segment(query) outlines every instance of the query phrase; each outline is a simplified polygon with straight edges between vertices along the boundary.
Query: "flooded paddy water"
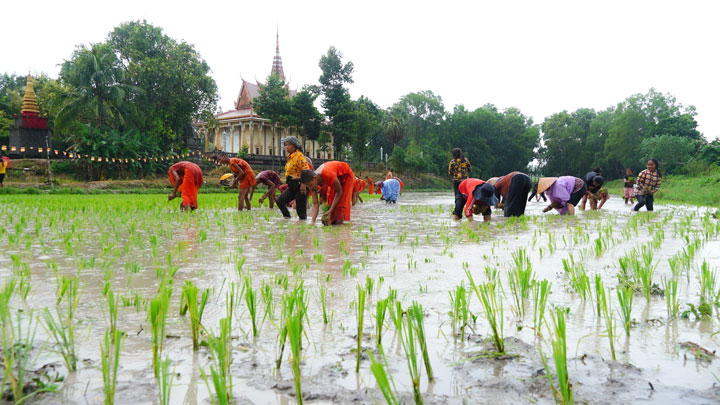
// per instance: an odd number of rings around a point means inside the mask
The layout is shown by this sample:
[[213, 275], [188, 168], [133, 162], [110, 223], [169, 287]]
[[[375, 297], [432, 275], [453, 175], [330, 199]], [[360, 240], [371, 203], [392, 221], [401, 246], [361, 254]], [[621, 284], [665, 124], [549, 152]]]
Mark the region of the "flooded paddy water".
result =
[[[200, 194], [200, 211], [182, 214], [161, 195], [48, 196], [4, 196], [0, 208], [0, 238], [5, 252], [0, 258], [0, 286], [5, 286], [6, 309], [3, 359], [29, 325], [38, 331], [32, 340], [26, 380], [34, 390], [55, 383], [55, 392], [39, 393], [24, 403], [97, 404], [105, 400], [103, 364], [119, 349], [115, 403], [156, 404], [164, 397], [168, 403], [211, 404], [221, 386], [232, 393], [236, 403], [297, 403], [294, 369], [299, 365], [301, 389], [306, 403], [385, 403], [368, 351], [388, 377], [390, 394], [401, 403], [414, 402], [412, 375], [420, 377], [417, 392], [426, 403], [481, 403], [556, 402], [550, 380], [561, 398], [562, 379], [557, 378], [558, 318], [564, 319], [568, 385], [576, 402], [607, 403], [644, 401], [696, 403], [720, 403], [719, 321], [720, 223], [704, 208], [658, 205], [656, 213], [634, 213], [615, 196], [598, 212], [580, 212], [575, 218], [542, 213], [543, 203], [529, 202], [525, 218], [507, 220], [497, 211], [490, 224], [451, 221], [452, 193], [405, 193], [396, 206], [372, 200], [354, 207], [352, 224], [324, 228], [281, 218], [278, 211], [265, 208], [239, 213], [235, 209], [236, 195]], [[46, 307], [54, 320], [66, 320], [72, 296], [78, 305], [72, 320], [78, 369], [70, 372], [47, 323]], [[207, 294], [197, 352], [193, 350], [191, 310], [183, 312], [188, 281]], [[356, 373], [359, 305], [364, 299], [361, 359]], [[426, 351], [407, 340], [407, 330], [424, 331]], [[378, 347], [378, 302], [389, 305], [381, 322], [382, 352]], [[300, 321], [299, 347], [290, 343], [292, 319]], [[113, 326], [124, 335], [119, 345], [104, 337]], [[284, 312], [289, 297], [298, 295], [304, 304]], [[409, 346], [416, 348], [416, 368], [407, 366]], [[411, 318], [413, 303], [421, 305], [421, 324]], [[494, 320], [504, 351], [499, 353], [490, 319]], [[228, 377], [213, 383], [212, 371], [227, 370]], [[485, 307], [479, 299], [483, 292], [498, 305]], [[153, 346], [158, 359], [166, 363], [155, 376]], [[423, 353], [431, 366], [434, 381], [429, 383]], [[70, 286], [78, 279], [76, 295], [59, 286]], [[284, 327], [289, 339], [281, 355]], [[214, 351], [219, 341], [227, 350]]]

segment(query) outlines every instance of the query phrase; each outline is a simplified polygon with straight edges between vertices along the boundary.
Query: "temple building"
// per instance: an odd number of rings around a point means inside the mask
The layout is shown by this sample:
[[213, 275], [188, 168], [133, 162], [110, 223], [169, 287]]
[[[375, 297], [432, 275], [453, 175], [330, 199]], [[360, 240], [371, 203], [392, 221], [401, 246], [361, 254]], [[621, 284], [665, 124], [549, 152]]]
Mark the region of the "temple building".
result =
[[28, 73], [26, 87], [23, 99], [20, 116], [15, 115], [15, 123], [14, 128], [11, 128], [9, 139], [9, 153], [11, 156], [24, 157], [42, 157], [46, 156], [48, 148], [52, 147], [51, 140], [51, 133], [48, 128], [48, 120], [46, 116], [40, 116], [40, 112], [33, 86], [32, 77]]
[[[206, 122], [198, 121], [193, 124], [204, 146], [205, 151], [223, 151], [230, 154], [236, 154], [247, 147], [247, 154], [277, 156], [284, 156], [284, 149], [280, 139], [287, 136], [292, 135], [298, 136], [295, 127], [286, 128], [260, 116], [254, 111], [252, 102], [260, 93], [261, 84], [248, 82], [242, 79], [242, 84], [233, 109], [216, 115], [217, 124], [215, 128], [209, 128]], [[327, 151], [321, 151], [319, 142], [299, 138], [305, 144], [305, 154], [311, 158], [324, 159], [332, 159], [332, 147]], [[285, 78], [279, 48], [279, 34], [276, 38], [276, 50], [270, 74], [278, 75], [284, 82]], [[293, 97], [297, 91], [288, 89], [289, 96]]]

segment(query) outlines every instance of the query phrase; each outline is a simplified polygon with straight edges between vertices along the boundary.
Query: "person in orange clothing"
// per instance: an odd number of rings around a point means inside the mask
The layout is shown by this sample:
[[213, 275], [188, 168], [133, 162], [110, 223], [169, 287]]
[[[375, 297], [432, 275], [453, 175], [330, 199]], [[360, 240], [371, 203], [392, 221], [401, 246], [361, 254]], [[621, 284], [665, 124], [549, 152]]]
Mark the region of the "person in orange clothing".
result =
[[385, 179], [386, 180], [390, 179], [395, 178], [391, 170], [388, 167]]
[[356, 176], [355, 178], [355, 182], [353, 192], [353, 205], [357, 204], [358, 199], [361, 203], [365, 203], [364, 202], [359, 194], [366, 188], [366, 184], [363, 180]]
[[366, 179], [368, 186], [368, 194], [371, 195], [374, 193], [374, 183], [370, 177], [368, 175]]
[[181, 193], [182, 202], [180, 206], [181, 210], [185, 211], [189, 209], [194, 210], [198, 208], [198, 203], [197, 198], [199, 189], [203, 183], [203, 175], [202, 171], [198, 165], [194, 163], [185, 161], [181, 161], [172, 165], [169, 169], [168, 173], [170, 182], [174, 189], [168, 196], [168, 202], [176, 198], [178, 191]]
[[233, 181], [230, 185], [230, 188], [235, 188], [236, 186], [239, 190], [238, 201], [238, 210], [240, 211], [246, 208], [249, 210], [251, 209], [250, 199], [251, 189], [254, 189], [256, 185], [255, 175], [250, 165], [245, 160], [238, 158], [229, 158], [225, 153], [218, 156], [217, 162], [220, 164], [228, 164], [235, 177]]
[[[485, 222], [491, 221], [491, 207], [497, 204], [498, 200], [495, 194], [495, 190], [494, 186], [480, 179], [472, 178], [468, 178], [460, 183], [458, 189], [463, 198], [466, 198], [466, 203], [463, 210], [464, 214], [469, 221], [473, 223], [473, 214], [478, 214], [482, 213]], [[454, 215], [454, 220], [460, 220], [460, 216]]]
[[320, 186], [319, 194], [321, 198], [326, 198], [327, 203], [330, 204], [329, 209], [322, 215], [322, 221], [323, 225], [340, 224], [350, 219], [355, 176], [347, 163], [338, 161], [329, 161], [319, 166], [314, 172], [310, 170], [304, 170], [301, 174], [301, 180], [308, 188], [313, 197], [312, 218], [312, 224], [316, 219], [319, 211], [318, 190]]

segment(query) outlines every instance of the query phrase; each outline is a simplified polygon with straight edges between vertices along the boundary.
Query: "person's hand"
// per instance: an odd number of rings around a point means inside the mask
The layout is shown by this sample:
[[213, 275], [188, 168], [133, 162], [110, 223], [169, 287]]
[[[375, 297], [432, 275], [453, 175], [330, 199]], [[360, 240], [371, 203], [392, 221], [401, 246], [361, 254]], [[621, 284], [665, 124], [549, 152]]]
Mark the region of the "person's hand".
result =
[[495, 207], [498, 209], [503, 209], [504, 207], [504, 203], [502, 202], [498, 202], [500, 203], [497, 203]]
[[260, 197], [260, 199], [258, 201], [260, 205], [262, 205], [264, 201], [265, 197], [263, 196], [264, 197]]
[[174, 192], [172, 192], [168, 194], [168, 201], [170, 201], [174, 199], [175, 197], [176, 199], [176, 193]]
[[553, 209], [553, 205], [551, 204], [549, 205], [543, 209], [543, 212], [547, 212]]
[[322, 224], [327, 226], [331, 224], [330, 217], [326, 215], [323, 215], [323, 217], [321, 219]]

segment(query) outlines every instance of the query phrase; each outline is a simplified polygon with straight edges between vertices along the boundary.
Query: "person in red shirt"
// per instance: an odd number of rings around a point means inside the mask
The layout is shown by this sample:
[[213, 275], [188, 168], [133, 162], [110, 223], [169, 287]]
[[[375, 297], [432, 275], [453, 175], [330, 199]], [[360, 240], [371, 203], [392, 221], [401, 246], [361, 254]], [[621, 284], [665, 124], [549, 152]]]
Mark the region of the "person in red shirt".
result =
[[198, 165], [194, 163], [185, 161], [181, 161], [172, 165], [168, 172], [170, 184], [174, 187], [173, 191], [168, 195], [168, 201], [175, 199], [179, 191], [181, 194], [182, 202], [180, 206], [181, 210], [185, 211], [189, 209], [194, 210], [198, 208], [198, 203], [197, 198], [199, 189], [203, 183], [203, 175], [202, 171]]
[[374, 184], [372, 180], [368, 175], [366, 179], [368, 186], [368, 194], [371, 195], [374, 193]]
[[330, 207], [322, 216], [322, 222], [324, 225], [341, 224], [345, 221], [350, 220], [353, 192], [355, 181], [355, 177], [351, 169], [347, 163], [338, 161], [329, 161], [321, 165], [314, 172], [310, 170], [304, 170], [301, 174], [301, 180], [308, 188], [313, 198], [312, 217], [312, 224], [316, 220], [319, 210], [318, 193], [321, 198], [325, 198]]
[[[487, 222], [491, 220], [491, 207], [497, 204], [498, 200], [495, 194], [495, 187], [483, 180], [474, 178], [468, 178], [460, 183], [458, 189], [460, 193], [466, 200], [463, 213], [467, 219], [471, 222], [473, 221], [473, 214], [477, 214], [482, 213], [484, 221]], [[460, 220], [460, 216], [454, 215], [454, 220]]]
[[366, 184], [363, 180], [356, 176], [355, 178], [355, 182], [353, 192], [353, 205], [357, 204], [358, 199], [361, 203], [365, 203], [364, 202], [359, 194], [366, 188]]
[[[268, 191], [264, 195], [260, 197], [259, 202], [261, 206], [266, 198], [269, 200], [269, 208], [273, 210], [276, 197], [276, 191], [281, 185], [281, 180], [279, 176], [275, 171], [270, 170], [266, 170], [261, 172], [255, 177], [256, 183], [262, 183], [268, 187]], [[250, 200], [252, 200], [255, 188], [253, 188], [250, 194]]]
[[255, 189], [256, 183], [255, 175], [250, 165], [245, 160], [238, 158], [230, 158], [224, 154], [218, 156], [217, 162], [220, 164], [228, 164], [235, 177], [233, 181], [230, 185], [230, 188], [235, 188], [236, 186], [239, 190], [238, 201], [238, 210], [240, 211], [246, 208], [250, 211], [251, 207], [250, 201], [251, 189]]

